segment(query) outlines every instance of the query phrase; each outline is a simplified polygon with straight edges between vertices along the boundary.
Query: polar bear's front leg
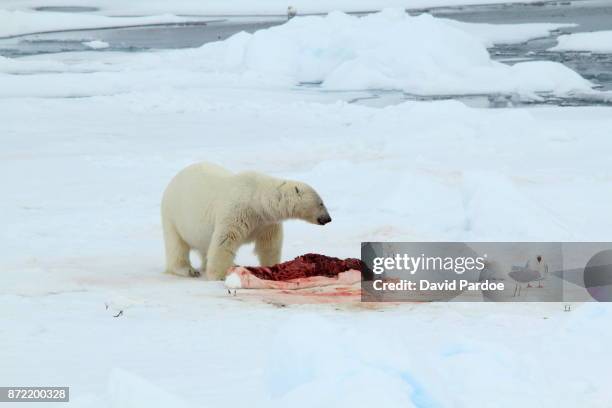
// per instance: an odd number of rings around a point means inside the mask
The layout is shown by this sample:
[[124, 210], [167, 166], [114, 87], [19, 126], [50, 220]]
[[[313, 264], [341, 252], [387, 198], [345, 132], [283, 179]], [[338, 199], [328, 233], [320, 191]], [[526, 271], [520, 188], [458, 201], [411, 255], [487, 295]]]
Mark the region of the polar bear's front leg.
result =
[[225, 278], [227, 271], [233, 264], [236, 252], [242, 241], [242, 237], [235, 232], [217, 228], [213, 234], [207, 255], [206, 275], [209, 280], [221, 280]]
[[282, 224], [278, 223], [263, 227], [255, 239], [255, 251], [258, 256], [261, 266], [271, 266], [280, 263], [283, 235]]

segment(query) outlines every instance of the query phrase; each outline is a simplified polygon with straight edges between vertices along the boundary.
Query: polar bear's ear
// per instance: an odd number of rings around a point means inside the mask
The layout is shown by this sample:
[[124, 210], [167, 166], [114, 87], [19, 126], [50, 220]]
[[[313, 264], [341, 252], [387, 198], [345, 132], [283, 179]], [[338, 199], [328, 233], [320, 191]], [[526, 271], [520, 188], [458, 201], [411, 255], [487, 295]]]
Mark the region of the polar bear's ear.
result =
[[296, 186], [294, 186], [295, 191], [298, 196], [301, 196], [301, 193], [298, 187]]

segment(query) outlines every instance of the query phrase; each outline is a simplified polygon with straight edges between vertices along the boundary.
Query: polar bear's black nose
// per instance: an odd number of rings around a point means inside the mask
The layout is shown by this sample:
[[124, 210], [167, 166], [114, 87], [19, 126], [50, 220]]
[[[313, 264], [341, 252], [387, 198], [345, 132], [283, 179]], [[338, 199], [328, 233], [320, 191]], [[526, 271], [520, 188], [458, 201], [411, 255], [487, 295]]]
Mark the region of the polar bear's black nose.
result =
[[328, 215], [323, 215], [325, 216], [318, 217], [318, 219], [317, 220], [320, 225], [324, 225], [332, 221], [331, 217]]

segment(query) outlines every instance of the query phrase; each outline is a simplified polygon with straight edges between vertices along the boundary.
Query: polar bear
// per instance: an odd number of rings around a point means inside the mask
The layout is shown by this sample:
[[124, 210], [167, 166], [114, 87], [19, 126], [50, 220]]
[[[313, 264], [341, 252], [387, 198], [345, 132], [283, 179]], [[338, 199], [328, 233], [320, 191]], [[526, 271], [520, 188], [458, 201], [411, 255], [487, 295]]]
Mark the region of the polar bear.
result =
[[331, 218], [321, 198], [313, 188], [302, 182], [279, 179], [255, 172], [232, 173], [218, 165], [200, 163], [189, 166], [177, 174], [168, 185], [163, 195], [161, 210], [166, 256], [166, 272], [179, 275], [197, 277], [201, 273], [191, 266], [189, 259], [190, 249], [196, 250], [202, 256], [202, 268], [210, 280], [223, 279], [228, 268], [232, 266], [237, 249], [245, 243], [255, 242], [255, 251], [262, 266], [269, 266], [280, 262], [283, 235], [281, 222], [288, 219], [300, 219], [315, 224], [324, 225], [331, 222]]

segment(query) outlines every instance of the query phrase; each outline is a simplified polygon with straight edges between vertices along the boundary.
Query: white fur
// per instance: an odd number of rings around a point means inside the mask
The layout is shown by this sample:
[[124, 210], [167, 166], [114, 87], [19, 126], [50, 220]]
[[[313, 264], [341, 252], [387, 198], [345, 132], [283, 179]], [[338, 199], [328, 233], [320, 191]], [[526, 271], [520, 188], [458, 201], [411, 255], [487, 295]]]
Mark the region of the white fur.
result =
[[166, 252], [166, 272], [186, 276], [199, 276], [200, 272], [191, 267], [188, 254], [191, 249], [198, 251], [202, 258], [202, 267], [209, 279], [223, 279], [228, 269], [232, 266], [236, 251], [244, 243], [255, 242], [255, 250], [262, 266], [274, 265], [280, 261], [282, 242], [282, 220], [296, 218], [317, 224], [322, 219], [330, 220], [328, 212], [316, 191], [304, 183], [270, 177], [256, 172], [232, 173], [216, 165], [201, 163], [187, 167], [177, 174], [167, 187], [162, 200], [162, 221]]

